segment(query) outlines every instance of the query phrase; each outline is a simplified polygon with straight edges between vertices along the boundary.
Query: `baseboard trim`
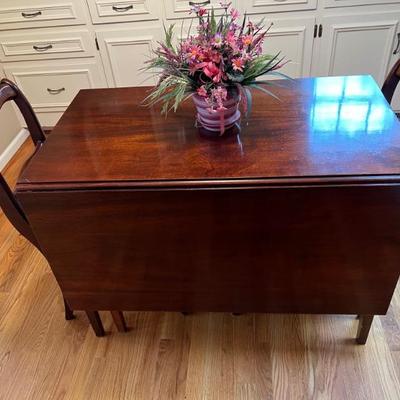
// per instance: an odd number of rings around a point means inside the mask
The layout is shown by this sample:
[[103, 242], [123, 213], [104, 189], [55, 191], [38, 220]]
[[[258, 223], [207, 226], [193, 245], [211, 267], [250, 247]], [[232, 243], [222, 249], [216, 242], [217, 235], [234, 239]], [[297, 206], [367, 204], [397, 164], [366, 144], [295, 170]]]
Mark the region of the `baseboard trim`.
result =
[[26, 128], [22, 128], [20, 131], [12, 141], [3, 152], [0, 156], [0, 171], [2, 171], [6, 166], [11, 159], [19, 149], [25, 141], [29, 135], [29, 133]]

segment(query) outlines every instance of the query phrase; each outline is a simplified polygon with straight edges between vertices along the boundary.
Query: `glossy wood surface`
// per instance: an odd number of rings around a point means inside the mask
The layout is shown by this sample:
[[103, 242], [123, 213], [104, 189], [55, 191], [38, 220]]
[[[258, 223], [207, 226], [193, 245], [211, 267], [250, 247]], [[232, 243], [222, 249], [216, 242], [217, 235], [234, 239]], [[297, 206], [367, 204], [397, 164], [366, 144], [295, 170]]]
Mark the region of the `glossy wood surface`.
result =
[[[0, 211], [0, 356], [0, 398], [6, 400], [115, 400], [215, 400], [286, 400], [290, 399], [337, 400], [398, 400], [400, 387], [400, 285], [396, 290], [387, 315], [375, 317], [366, 347], [354, 345], [358, 322], [353, 315], [315, 315], [243, 314], [235, 317], [230, 313], [193, 313], [185, 317], [181, 313], [161, 312], [125, 312], [130, 332], [119, 334], [109, 312], [100, 312], [106, 333], [104, 338], [96, 338], [84, 313], [77, 310], [75, 321], [64, 321], [63, 306], [58, 284], [45, 258], [14, 229]], [[26, 143], [4, 173], [7, 180], [14, 185], [21, 167], [33, 152], [33, 145]]]
[[138, 186], [187, 185], [191, 179], [197, 185], [231, 184], [243, 184], [247, 179], [266, 178], [277, 184], [280, 178], [289, 178], [289, 181], [321, 179], [347, 179], [355, 175], [366, 179], [376, 175], [387, 175], [381, 180], [394, 179], [398, 181], [400, 162], [397, 151], [400, 146], [400, 131], [399, 124], [373, 79], [367, 76], [306, 79], [282, 82], [282, 87], [273, 89], [281, 101], [254, 92], [253, 110], [249, 122], [243, 121], [240, 135], [232, 135], [215, 141], [201, 137], [194, 126], [194, 109], [190, 100], [175, 114], [171, 113], [166, 120], [157, 109], [148, 109], [140, 104], [149, 89], [135, 88], [84, 90], [79, 93], [54, 130], [51, 136], [26, 169], [19, 181], [19, 190], [97, 186]]
[[[96, 310], [134, 310], [316, 313], [373, 315], [386, 313], [400, 273], [400, 193], [398, 145], [400, 141], [400, 125], [370, 77], [299, 79], [290, 88], [279, 88], [283, 103], [264, 98], [255, 106], [252, 117], [242, 133], [214, 141], [200, 137], [193, 127], [193, 113], [182, 111], [170, 120], [161, 119], [156, 110], [139, 109], [133, 105], [145, 95], [143, 89], [123, 89], [81, 92], [64, 116], [47, 142], [31, 160], [19, 181], [17, 195], [68, 302], [73, 309]], [[371, 324], [363, 323], [358, 342], [365, 342]]]

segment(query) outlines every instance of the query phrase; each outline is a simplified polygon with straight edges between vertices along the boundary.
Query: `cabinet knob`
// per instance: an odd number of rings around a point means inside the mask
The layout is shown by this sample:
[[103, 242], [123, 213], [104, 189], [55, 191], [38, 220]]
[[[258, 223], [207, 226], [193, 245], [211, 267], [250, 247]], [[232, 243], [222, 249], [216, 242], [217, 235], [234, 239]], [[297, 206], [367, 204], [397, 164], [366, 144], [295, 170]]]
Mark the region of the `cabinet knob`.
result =
[[132, 4], [125, 6], [121, 6], [113, 5], [112, 8], [114, 11], [119, 12], [125, 12], [131, 9], [133, 9], [133, 5]]
[[38, 16], [42, 14], [42, 12], [41, 11], [37, 11], [35, 12], [28, 13], [26, 12], [22, 12], [21, 15], [25, 18], [33, 18]]
[[47, 88], [48, 93], [54, 95], [58, 94], [66, 90], [65, 87], [61, 87], [63, 88], [55, 89]]

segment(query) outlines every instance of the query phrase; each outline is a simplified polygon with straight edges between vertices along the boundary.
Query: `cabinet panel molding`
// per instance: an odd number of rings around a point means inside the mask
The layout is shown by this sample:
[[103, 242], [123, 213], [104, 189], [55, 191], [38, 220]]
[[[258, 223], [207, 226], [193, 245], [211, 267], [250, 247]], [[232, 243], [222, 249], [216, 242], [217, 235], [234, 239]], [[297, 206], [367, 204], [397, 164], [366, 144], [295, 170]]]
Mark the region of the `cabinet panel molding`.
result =
[[70, 63], [63, 62], [53, 63], [49, 65], [43, 64], [32, 66], [32, 63], [15, 63], [9, 64], [4, 67], [5, 72], [8, 78], [13, 80], [21, 89], [27, 97], [35, 110], [42, 111], [62, 111], [66, 109], [80, 89], [101, 87], [105, 86], [104, 79], [98, 64], [94, 61]]
[[313, 38], [313, 34], [315, 22], [315, 18], [311, 17], [309, 18], [304, 18], [272, 19], [271, 21], [273, 24], [264, 43], [264, 52], [274, 54], [280, 52], [289, 63], [281, 70], [293, 78], [301, 77], [305, 77], [310, 75], [312, 56]]
[[0, 6], [0, 30], [9, 29], [14, 29], [63, 25], [86, 24], [86, 13], [84, 9], [84, 4], [78, 0], [63, 1], [59, 0], [29, 0], [29, 2], [23, 2], [19, 0], [2, 0]]
[[134, 28], [115, 31], [97, 31], [96, 35], [98, 39], [101, 55], [105, 68], [106, 75], [109, 86], [113, 87], [134, 86], [149, 86], [155, 83], [154, 78], [140, 70], [144, 65], [145, 61], [151, 57], [151, 52], [152, 48], [157, 46], [156, 41], [160, 39], [161, 32], [161, 28], [139, 29]]
[[323, 5], [325, 8], [348, 7], [361, 6], [372, 5], [395, 4], [400, 4], [400, 0], [323, 0]]
[[72, 31], [64, 31], [53, 29], [45, 33], [39, 31], [19, 33], [12, 33], [14, 34], [0, 32], [0, 61], [4, 62], [61, 58], [87, 57], [95, 55], [95, 46], [88, 30]]
[[320, 61], [319, 66], [319, 75], [337, 75], [368, 74], [372, 75], [379, 84], [382, 84], [388, 71], [388, 67], [393, 49], [396, 33], [398, 29], [400, 16], [392, 13], [383, 13], [381, 14], [373, 14], [327, 17], [323, 19], [324, 35], [320, 44], [321, 48], [319, 56]]
[[159, 14], [160, 4], [155, 0], [120, 0], [116, 1], [108, 0], [88, 0], [89, 7], [93, 23], [96, 24], [105, 23], [122, 22], [137, 21], [156, 20], [160, 18], [160, 12]]
[[242, 12], [247, 12], [248, 14], [257, 13], [264, 13], [287, 12], [305, 10], [312, 10], [317, 8], [317, 0], [255, 0], [251, 0], [241, 5]]

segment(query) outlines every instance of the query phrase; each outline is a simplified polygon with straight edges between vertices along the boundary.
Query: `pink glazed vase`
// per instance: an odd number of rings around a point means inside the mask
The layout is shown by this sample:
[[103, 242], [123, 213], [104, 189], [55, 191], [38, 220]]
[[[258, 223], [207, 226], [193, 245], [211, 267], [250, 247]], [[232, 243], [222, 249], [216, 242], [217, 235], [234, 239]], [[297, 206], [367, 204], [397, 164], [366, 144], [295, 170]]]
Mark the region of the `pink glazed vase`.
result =
[[201, 127], [215, 136], [222, 136], [225, 132], [227, 130], [239, 122], [241, 115], [239, 108], [239, 104], [241, 99], [237, 93], [228, 93], [227, 99], [223, 104], [225, 110], [217, 111], [210, 110], [209, 105], [204, 98], [195, 93], [193, 96], [193, 100], [197, 110], [197, 122]]

